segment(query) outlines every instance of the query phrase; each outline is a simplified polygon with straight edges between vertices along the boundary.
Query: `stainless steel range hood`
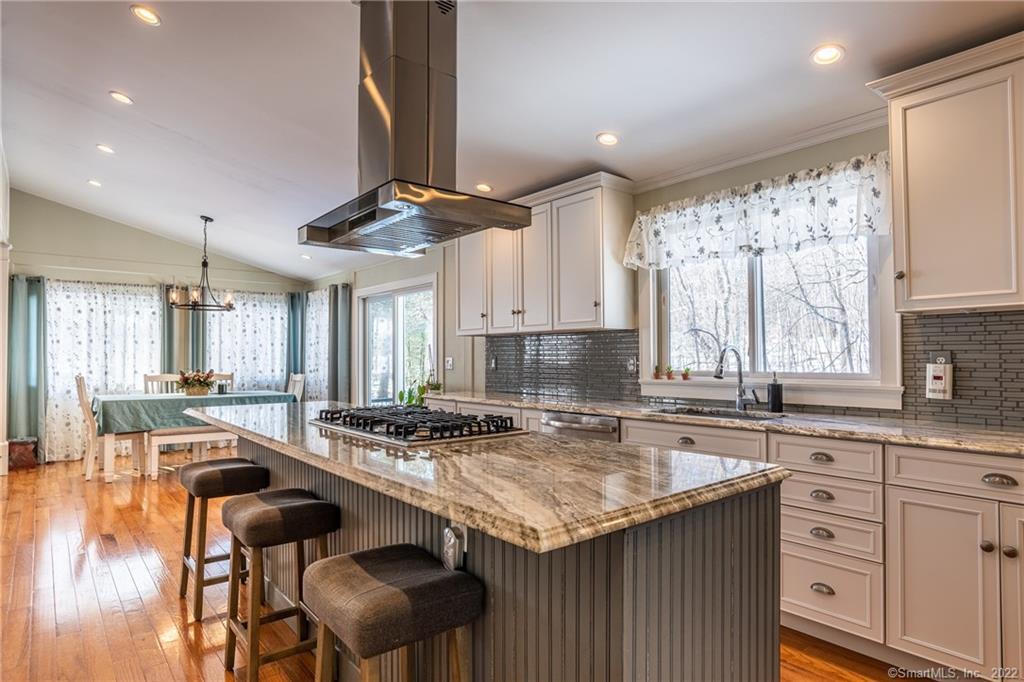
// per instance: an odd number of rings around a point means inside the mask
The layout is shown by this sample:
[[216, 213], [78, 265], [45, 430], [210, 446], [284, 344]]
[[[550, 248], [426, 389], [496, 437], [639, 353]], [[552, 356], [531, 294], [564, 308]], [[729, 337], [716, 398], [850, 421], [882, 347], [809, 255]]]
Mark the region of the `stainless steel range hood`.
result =
[[358, 94], [358, 170], [359, 196], [299, 228], [299, 244], [409, 256], [421, 255], [426, 247], [492, 227], [518, 229], [531, 224], [530, 208], [455, 191], [456, 119], [456, 3], [451, 0], [368, 0], [360, 3], [360, 82]]

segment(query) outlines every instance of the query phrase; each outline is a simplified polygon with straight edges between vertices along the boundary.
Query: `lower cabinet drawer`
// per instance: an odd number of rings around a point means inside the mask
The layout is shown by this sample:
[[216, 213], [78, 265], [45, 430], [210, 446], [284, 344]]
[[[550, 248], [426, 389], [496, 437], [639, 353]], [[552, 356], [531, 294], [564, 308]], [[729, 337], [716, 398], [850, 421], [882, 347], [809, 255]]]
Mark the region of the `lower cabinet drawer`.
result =
[[437, 398], [425, 397], [424, 402], [425, 406], [432, 409], [439, 409], [454, 413], [456, 410], [456, 402], [452, 400], [442, 399]]
[[833, 477], [794, 472], [791, 477], [783, 481], [781, 488], [781, 500], [783, 504], [881, 522], [883, 518], [883, 497], [881, 484], [858, 481]]
[[647, 421], [627, 419], [622, 419], [621, 424], [621, 442], [670, 448], [703, 454], [763, 461], [766, 459], [766, 436], [763, 432]]
[[783, 540], [793, 542], [876, 562], [883, 562], [883, 536], [881, 524], [838, 516], [822, 512], [783, 505], [781, 509], [781, 536]]
[[884, 618], [883, 565], [816, 549], [783, 540], [781, 544], [781, 610], [878, 642], [884, 642]]
[[477, 415], [475, 416], [491, 415], [508, 416], [512, 417], [514, 427], [521, 427], [521, 409], [485, 404], [464, 403], [460, 402], [457, 405], [457, 413], [462, 414]]
[[886, 446], [887, 464], [886, 481], [898, 485], [959, 494], [1020, 504], [1024, 502], [1024, 459], [1013, 457], [958, 452], [906, 446]]

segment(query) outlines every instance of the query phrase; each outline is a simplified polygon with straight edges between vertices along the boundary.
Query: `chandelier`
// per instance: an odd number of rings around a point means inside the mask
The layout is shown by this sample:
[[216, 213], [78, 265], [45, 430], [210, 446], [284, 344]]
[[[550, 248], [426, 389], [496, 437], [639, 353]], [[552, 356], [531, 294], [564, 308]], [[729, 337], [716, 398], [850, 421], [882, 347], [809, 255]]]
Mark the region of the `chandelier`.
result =
[[230, 311], [234, 309], [234, 297], [231, 291], [226, 292], [223, 303], [219, 302], [215, 297], [209, 284], [208, 275], [207, 240], [207, 225], [214, 220], [207, 216], [203, 215], [199, 217], [203, 222], [203, 253], [201, 265], [201, 277], [198, 285], [189, 287], [172, 284], [169, 288], [169, 303], [172, 308], [196, 311]]

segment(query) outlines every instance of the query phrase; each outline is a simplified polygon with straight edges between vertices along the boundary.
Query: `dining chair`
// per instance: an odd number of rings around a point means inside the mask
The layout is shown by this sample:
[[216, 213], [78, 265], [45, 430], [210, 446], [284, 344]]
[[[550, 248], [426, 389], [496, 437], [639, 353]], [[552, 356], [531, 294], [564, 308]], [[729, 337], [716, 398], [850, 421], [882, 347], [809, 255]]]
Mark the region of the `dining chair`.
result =
[[212, 379], [216, 382], [226, 382], [228, 387], [227, 389], [230, 393], [234, 391], [234, 372], [226, 373], [219, 373], [215, 372]]
[[[91, 480], [95, 465], [100, 456], [100, 444], [98, 434], [98, 427], [86, 387], [84, 377], [80, 374], [75, 377], [78, 398], [85, 422], [87, 443], [84, 458], [84, 472], [86, 480]], [[144, 433], [122, 434], [117, 440], [131, 440], [133, 466], [141, 472], [141, 463], [146, 447], [146, 437]]]
[[153, 394], [174, 393], [178, 391], [177, 382], [179, 378], [179, 374], [167, 373], [160, 373], [158, 374], [144, 374], [144, 389], [146, 394]]
[[305, 374], [290, 374], [287, 386], [285, 392], [293, 394], [298, 402], [302, 401], [304, 390], [305, 378]]

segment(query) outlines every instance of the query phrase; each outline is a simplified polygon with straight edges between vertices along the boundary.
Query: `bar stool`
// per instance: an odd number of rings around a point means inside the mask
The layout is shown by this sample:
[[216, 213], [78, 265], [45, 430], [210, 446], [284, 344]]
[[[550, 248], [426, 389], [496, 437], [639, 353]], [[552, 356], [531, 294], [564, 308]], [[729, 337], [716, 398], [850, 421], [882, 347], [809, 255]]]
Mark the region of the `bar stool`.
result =
[[[242, 648], [247, 657], [248, 680], [257, 681], [260, 665], [316, 648], [316, 638], [308, 638], [308, 626], [305, 612], [300, 607], [303, 595], [302, 577], [305, 566], [304, 540], [316, 538], [319, 559], [327, 556], [327, 535], [340, 527], [340, 509], [304, 490], [298, 489], [281, 489], [238, 496], [226, 501], [221, 508], [224, 525], [232, 532], [230, 560], [227, 631], [224, 662], [226, 670], [233, 671], [236, 645]], [[262, 616], [260, 612], [263, 599], [263, 548], [294, 543], [298, 597], [295, 606], [277, 610]], [[260, 655], [260, 626], [292, 616], [296, 617], [298, 643]], [[246, 622], [238, 618], [242, 554], [249, 558], [248, 608]]]
[[483, 613], [484, 587], [478, 579], [462, 571], [448, 569], [427, 551], [412, 544], [397, 544], [323, 559], [311, 564], [304, 576], [304, 604], [318, 620], [316, 667], [316, 682], [329, 682], [333, 678], [335, 639], [340, 639], [360, 660], [361, 681], [372, 682], [380, 680], [381, 654], [400, 648], [401, 679], [410, 682], [414, 679], [412, 644], [447, 632], [447, 655], [451, 680], [467, 682], [471, 679], [467, 625]]
[[[206, 556], [206, 541], [208, 501], [213, 498], [252, 493], [268, 486], [270, 477], [268, 469], [241, 458], [227, 458], [192, 463], [182, 466], [179, 471], [179, 481], [188, 492], [179, 596], [186, 598], [188, 578], [192, 574], [194, 580], [193, 599], [193, 619], [201, 622], [203, 607], [203, 591], [206, 586], [222, 583], [228, 580], [228, 574], [207, 578], [205, 574], [206, 564], [228, 560], [228, 554]], [[194, 527], [195, 503], [199, 498], [199, 515], [197, 547], [194, 557], [191, 553]]]

